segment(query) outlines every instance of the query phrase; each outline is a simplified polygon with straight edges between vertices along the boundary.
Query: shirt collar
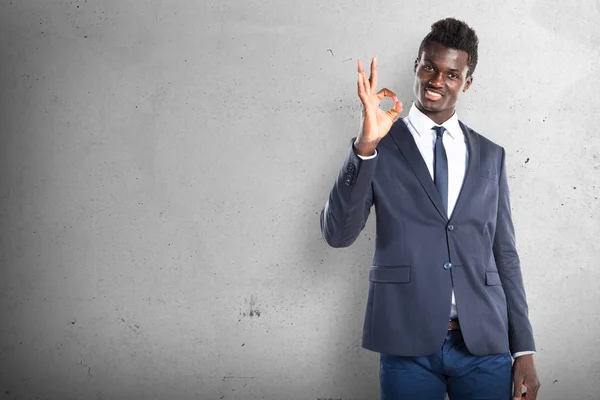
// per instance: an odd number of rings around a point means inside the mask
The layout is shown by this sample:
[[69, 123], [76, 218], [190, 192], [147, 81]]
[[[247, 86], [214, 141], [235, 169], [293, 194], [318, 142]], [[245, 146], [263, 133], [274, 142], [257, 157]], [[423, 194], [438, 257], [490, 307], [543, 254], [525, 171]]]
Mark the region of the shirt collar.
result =
[[[432, 129], [435, 126], [439, 126], [427, 116], [418, 109], [414, 103], [413, 103], [409, 112], [408, 117], [410, 122], [420, 136], [426, 132], [433, 132]], [[450, 119], [445, 121], [442, 125], [451, 138], [456, 139], [462, 137], [463, 133], [458, 121], [456, 110]]]

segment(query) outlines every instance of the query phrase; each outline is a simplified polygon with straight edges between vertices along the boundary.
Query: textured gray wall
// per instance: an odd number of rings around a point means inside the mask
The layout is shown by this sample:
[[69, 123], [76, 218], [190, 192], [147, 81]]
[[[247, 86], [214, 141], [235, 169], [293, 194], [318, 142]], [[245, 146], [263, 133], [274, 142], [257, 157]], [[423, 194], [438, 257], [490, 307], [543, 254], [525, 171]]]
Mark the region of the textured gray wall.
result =
[[360, 105], [356, 92], [356, 60], [378, 56], [381, 83], [397, 92], [408, 111], [412, 98], [412, 65], [419, 42], [434, 21], [450, 15], [467, 20], [480, 36], [480, 60], [473, 85], [458, 108], [461, 119], [507, 149], [515, 222], [538, 351], [536, 357], [544, 399], [600, 399], [600, 343], [598, 239], [600, 235], [600, 150], [599, 137], [600, 12], [597, 0], [523, 1], [317, 1], [250, 0], [246, 1], [0, 0], [0, 336], [0, 399], [207, 399], [365, 400], [378, 398], [378, 356], [359, 347], [374, 238], [373, 217], [356, 243], [348, 249], [329, 249], [320, 236], [318, 215], [359, 124]]

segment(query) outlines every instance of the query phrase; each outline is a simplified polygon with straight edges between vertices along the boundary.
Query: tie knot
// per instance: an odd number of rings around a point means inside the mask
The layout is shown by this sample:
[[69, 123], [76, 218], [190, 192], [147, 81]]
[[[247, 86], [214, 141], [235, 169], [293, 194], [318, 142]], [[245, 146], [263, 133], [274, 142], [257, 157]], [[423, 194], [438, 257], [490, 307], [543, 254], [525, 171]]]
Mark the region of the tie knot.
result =
[[443, 133], [447, 130], [442, 126], [434, 126], [432, 129], [436, 131], [437, 137], [442, 137]]

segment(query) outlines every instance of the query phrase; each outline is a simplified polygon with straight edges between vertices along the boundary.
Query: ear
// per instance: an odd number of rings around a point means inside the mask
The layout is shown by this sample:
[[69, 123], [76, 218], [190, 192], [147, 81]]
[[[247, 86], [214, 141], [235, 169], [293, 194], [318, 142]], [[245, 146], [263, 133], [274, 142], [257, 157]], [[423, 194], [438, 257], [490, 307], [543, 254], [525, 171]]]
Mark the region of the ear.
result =
[[416, 58], [414, 64], [414, 73], [416, 73], [419, 62], [420, 62], [419, 58]]
[[469, 76], [466, 81], [463, 90], [463, 92], [466, 92], [469, 88], [471, 85], [473, 80], [473, 76]]

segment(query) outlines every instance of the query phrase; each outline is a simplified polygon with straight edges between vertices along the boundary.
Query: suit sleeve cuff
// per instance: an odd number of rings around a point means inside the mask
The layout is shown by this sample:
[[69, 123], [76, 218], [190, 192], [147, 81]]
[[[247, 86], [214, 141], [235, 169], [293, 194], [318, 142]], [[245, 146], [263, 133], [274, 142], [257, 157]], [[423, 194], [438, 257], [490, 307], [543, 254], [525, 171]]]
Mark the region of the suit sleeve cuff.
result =
[[513, 354], [513, 358], [516, 358], [523, 355], [534, 354], [535, 354], [535, 351], [522, 351]]

